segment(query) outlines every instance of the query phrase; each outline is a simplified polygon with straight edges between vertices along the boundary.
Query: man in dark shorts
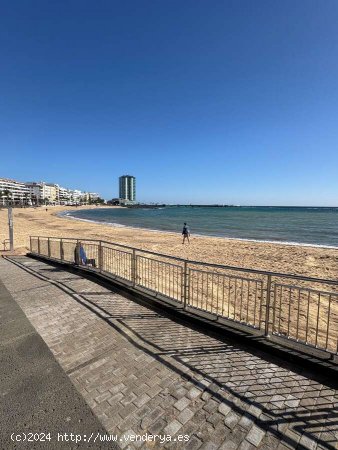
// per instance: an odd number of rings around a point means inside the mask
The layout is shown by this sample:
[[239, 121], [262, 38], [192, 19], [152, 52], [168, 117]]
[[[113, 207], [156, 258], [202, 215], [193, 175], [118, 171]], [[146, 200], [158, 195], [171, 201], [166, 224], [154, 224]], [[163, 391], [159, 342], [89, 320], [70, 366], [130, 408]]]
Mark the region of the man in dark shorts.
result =
[[190, 243], [189, 239], [190, 235], [190, 231], [187, 225], [187, 223], [184, 223], [183, 230], [182, 229], [183, 240], [182, 244], [186, 243], [185, 242], [185, 239], [189, 240], [188, 241], [188, 243]]

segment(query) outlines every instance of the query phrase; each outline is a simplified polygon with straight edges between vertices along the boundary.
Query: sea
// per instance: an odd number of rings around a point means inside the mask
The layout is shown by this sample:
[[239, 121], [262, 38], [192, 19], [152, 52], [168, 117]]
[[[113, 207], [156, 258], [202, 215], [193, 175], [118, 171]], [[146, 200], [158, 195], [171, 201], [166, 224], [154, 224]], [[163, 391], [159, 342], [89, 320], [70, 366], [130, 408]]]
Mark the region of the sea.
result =
[[273, 242], [289, 244], [338, 248], [338, 207], [258, 207], [217, 207], [167, 206], [158, 208], [103, 208], [83, 210], [73, 210], [59, 213], [70, 218], [106, 224], [117, 227], [134, 227], [165, 232], [165, 231], [181, 233], [184, 221], [188, 224], [190, 231], [192, 235], [214, 236], [228, 238], [245, 240]]

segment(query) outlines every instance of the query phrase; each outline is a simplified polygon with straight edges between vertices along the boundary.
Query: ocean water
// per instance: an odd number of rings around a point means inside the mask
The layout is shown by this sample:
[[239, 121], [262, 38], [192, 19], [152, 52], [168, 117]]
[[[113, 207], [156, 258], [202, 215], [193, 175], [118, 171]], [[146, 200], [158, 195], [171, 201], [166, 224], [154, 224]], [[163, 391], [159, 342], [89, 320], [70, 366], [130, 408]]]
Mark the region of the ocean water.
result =
[[74, 210], [61, 213], [69, 217], [109, 224], [116, 226], [126, 226], [181, 233], [183, 223], [187, 222], [192, 234], [214, 236], [240, 239], [334, 247], [338, 248], [338, 208], [284, 207], [229, 207], [225, 208], [205, 207], [165, 207], [157, 209], [151, 209], [103, 208], [87, 210]]

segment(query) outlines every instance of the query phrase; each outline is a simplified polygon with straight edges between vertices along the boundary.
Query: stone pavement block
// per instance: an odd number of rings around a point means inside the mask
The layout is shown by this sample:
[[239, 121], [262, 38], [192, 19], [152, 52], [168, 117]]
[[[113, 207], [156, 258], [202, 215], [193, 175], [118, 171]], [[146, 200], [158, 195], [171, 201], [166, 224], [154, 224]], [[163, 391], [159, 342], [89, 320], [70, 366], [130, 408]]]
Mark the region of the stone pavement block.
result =
[[219, 422], [223, 419], [223, 415], [220, 414], [216, 412], [207, 417], [207, 421], [213, 425], [215, 428]]
[[185, 445], [185, 449], [188, 450], [195, 450], [199, 449], [202, 445], [202, 441], [199, 440], [196, 436], [192, 436], [188, 443]]
[[163, 431], [167, 424], [167, 422], [163, 419], [162, 418], [158, 420], [151, 425], [149, 427], [149, 433], [153, 434], [162, 434]]
[[299, 444], [304, 446], [306, 449], [313, 450], [315, 449], [317, 445], [315, 441], [308, 436], [304, 435], [303, 435], [300, 440]]
[[209, 441], [205, 444], [204, 444], [201, 450], [217, 450], [218, 448], [218, 447], [214, 442], [210, 441]]
[[137, 398], [135, 394], [133, 392], [131, 393], [126, 396], [121, 400], [121, 404], [125, 406], [131, 403]]
[[131, 414], [137, 409], [136, 405], [135, 405], [131, 403], [125, 406], [121, 406], [118, 411], [122, 418], [124, 419]]
[[240, 420], [239, 423], [240, 426], [246, 429], [250, 429], [252, 426], [254, 422], [253, 421], [248, 415], [243, 415]]
[[205, 404], [204, 409], [205, 410], [209, 413], [211, 413], [217, 410], [218, 406], [218, 402], [212, 399], [211, 399]]
[[255, 450], [256, 448], [256, 446], [255, 446], [246, 440], [243, 440], [238, 447], [238, 450]]
[[176, 420], [174, 420], [168, 424], [164, 429], [164, 433], [170, 435], [170, 436], [174, 436], [182, 426], [182, 424]]
[[227, 442], [226, 440], [220, 448], [219, 446], [219, 450], [236, 450], [238, 447], [238, 443], [235, 442], [231, 440], [227, 440]]
[[240, 419], [240, 416], [234, 412], [232, 410], [224, 419], [224, 421], [225, 425], [231, 429], [233, 429], [237, 424]]
[[187, 407], [190, 403], [191, 401], [190, 399], [186, 397], [183, 397], [175, 403], [174, 406], [176, 408], [180, 411], [181, 411]]
[[141, 428], [144, 429], [148, 429], [150, 425], [151, 425], [156, 421], [164, 414], [164, 410], [159, 406], [149, 412], [143, 419], [141, 423]]
[[228, 438], [231, 441], [240, 445], [243, 440], [245, 440], [245, 439], [247, 435], [247, 430], [243, 429], [238, 424], [237, 426], [229, 431]]
[[187, 389], [180, 385], [178, 388], [174, 389], [171, 393], [176, 399], [181, 399], [181, 398], [186, 396], [187, 392]]
[[227, 404], [225, 403], [221, 403], [218, 408], [218, 410], [221, 414], [225, 416], [231, 411], [231, 407]]
[[253, 425], [246, 437], [247, 442], [248, 441], [255, 446], [258, 447], [260, 444], [265, 435], [265, 431], [255, 425]]
[[118, 393], [122, 391], [125, 386], [123, 383], [119, 383], [119, 384], [110, 388], [109, 389], [110, 393], [113, 395]]
[[194, 411], [188, 408], [186, 408], [182, 411], [181, 411], [177, 418], [177, 419], [180, 423], [184, 425], [187, 422], [194, 416]]
[[262, 409], [252, 403], [247, 411], [249, 414], [257, 418], [259, 418], [262, 413]]
[[115, 405], [119, 403], [121, 399], [125, 398], [124, 397], [122, 393], [118, 393], [112, 396], [108, 399], [108, 403], [111, 405]]
[[190, 389], [187, 395], [189, 398], [193, 400], [199, 397], [202, 393], [202, 391], [201, 390], [194, 387]]
[[134, 404], [139, 408], [141, 407], [148, 402], [151, 398], [148, 394], [144, 394], [139, 397], [136, 396], [135, 401], [134, 399]]

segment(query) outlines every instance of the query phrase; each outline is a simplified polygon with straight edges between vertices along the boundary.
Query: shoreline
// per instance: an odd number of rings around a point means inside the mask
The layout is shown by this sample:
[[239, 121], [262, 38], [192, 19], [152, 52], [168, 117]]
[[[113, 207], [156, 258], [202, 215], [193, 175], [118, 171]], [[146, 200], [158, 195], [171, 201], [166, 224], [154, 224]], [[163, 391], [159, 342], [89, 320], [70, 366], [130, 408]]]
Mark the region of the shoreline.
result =
[[[325, 245], [308, 243], [288, 241], [282, 241], [266, 240], [243, 238], [225, 236], [194, 233], [194, 236], [203, 238], [220, 239], [228, 240], [237, 242], [262, 243], [287, 246], [306, 247], [329, 249], [338, 250], [338, 246]], [[165, 234], [181, 235], [181, 233], [177, 231], [161, 230], [143, 227], [139, 227], [111, 222], [101, 221], [90, 219], [86, 219], [73, 216], [71, 214], [67, 214], [68, 212], [72, 212], [72, 210], [66, 210], [66, 211], [55, 213], [55, 216], [71, 220], [93, 223], [94, 224], [108, 226], [114, 228], [124, 228], [134, 230], [149, 231], [149, 232]]]
[[[60, 217], [59, 212], [72, 213], [72, 208], [56, 206], [47, 208], [23, 208], [13, 210], [14, 222], [14, 243], [16, 254], [26, 254], [29, 249], [29, 236], [62, 237], [66, 238], [106, 240], [128, 246], [191, 260], [223, 265], [312, 277], [317, 278], [338, 280], [338, 250], [334, 248], [328, 248], [280, 243], [259, 242], [219, 237], [211, 237], [192, 234], [189, 244], [182, 245], [182, 238], [179, 232], [167, 232], [138, 228], [131, 228], [124, 226], [112, 226], [104, 222], [98, 223], [80, 220], [64, 214]], [[8, 238], [8, 223], [7, 210], [2, 209], [0, 213], [0, 249], [3, 249], [2, 241]], [[94, 206], [90, 207], [84, 206], [76, 209], [104, 208]]]

